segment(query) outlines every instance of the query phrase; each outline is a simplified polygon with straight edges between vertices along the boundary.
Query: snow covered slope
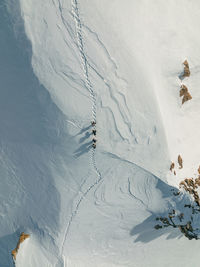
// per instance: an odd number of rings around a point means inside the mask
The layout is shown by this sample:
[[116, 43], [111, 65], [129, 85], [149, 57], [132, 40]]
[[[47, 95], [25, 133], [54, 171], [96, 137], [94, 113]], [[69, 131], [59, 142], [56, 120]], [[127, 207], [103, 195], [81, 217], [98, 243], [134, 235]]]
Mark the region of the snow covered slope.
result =
[[[2, 0], [0, 7], [0, 147], [0, 171], [1, 177], [0, 200], [0, 266], [35, 267], [117, 267], [185, 266], [197, 267], [199, 263], [199, 241], [189, 240], [177, 229], [169, 228], [158, 230], [154, 229], [156, 216], [174, 209], [181, 210], [182, 204], [190, 200], [184, 193], [178, 201], [171, 192], [184, 178], [197, 174], [200, 153], [198, 147], [198, 142], [200, 131], [198, 124], [200, 113], [198, 86], [199, 66], [199, 49], [200, 3], [196, 0], [169, 1], [127, 0], [100, 1], [95, 0]], [[183, 69], [182, 63], [186, 58], [190, 62], [191, 76], [183, 80], [192, 94], [192, 100], [182, 105], [179, 93], [181, 81], [179, 77]], [[20, 233], [24, 231], [31, 236], [21, 245], [14, 264], [10, 252], [16, 246]], [[97, 140], [97, 149], [92, 149], [92, 120], [96, 120]], [[177, 156], [182, 155], [184, 168], [180, 170], [177, 166]], [[176, 176], [168, 170], [172, 161], [176, 162]]]

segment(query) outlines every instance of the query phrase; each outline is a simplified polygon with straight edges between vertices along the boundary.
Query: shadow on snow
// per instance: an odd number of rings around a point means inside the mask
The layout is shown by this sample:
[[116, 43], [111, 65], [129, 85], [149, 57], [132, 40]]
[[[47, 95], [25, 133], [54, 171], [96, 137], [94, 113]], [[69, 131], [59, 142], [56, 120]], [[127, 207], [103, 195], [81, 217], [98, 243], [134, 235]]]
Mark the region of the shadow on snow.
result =
[[[130, 231], [130, 235], [135, 236], [137, 236], [134, 242], [140, 242], [147, 243], [152, 241], [153, 240], [158, 238], [163, 235], [166, 235], [166, 239], [169, 239], [180, 238], [184, 236], [181, 234], [179, 229], [171, 227], [169, 227], [157, 230], [153, 227], [159, 222], [156, 221], [156, 217], [161, 216], [166, 216], [166, 214], [174, 208], [171, 204], [170, 205], [169, 199], [173, 199], [174, 203], [176, 201], [176, 197], [174, 197], [172, 192], [173, 190], [177, 191], [177, 189], [167, 184], [155, 177], [158, 180], [157, 184], [156, 189], [160, 191], [163, 199], [165, 199], [167, 204], [164, 212], [162, 213], [150, 211], [151, 215], [141, 223], [137, 225]], [[179, 206], [181, 202], [177, 200], [177, 207]]]
[[[23, 21], [20, 16], [20, 7], [18, 1], [14, 1], [12, 8], [15, 19], [8, 14], [6, 6], [7, 1], [3, 0], [0, 7], [0, 114], [0, 172], [1, 176], [0, 197], [1, 201], [0, 206], [0, 216], [2, 216], [0, 222], [1, 233], [8, 233], [8, 235], [0, 236], [0, 266], [5, 267], [12, 266], [12, 260], [10, 254], [17, 242], [17, 235], [19, 235], [19, 230], [34, 232], [36, 235], [42, 231], [41, 229], [48, 229], [52, 234], [56, 232], [59, 223], [60, 203], [60, 195], [56, 188], [52, 170], [57, 154], [59, 158], [61, 152], [63, 157], [66, 155], [66, 151], [60, 150], [54, 150], [55, 146], [62, 147], [62, 141], [67, 137], [62, 127], [65, 118], [63, 114], [52, 101], [50, 96], [46, 89], [40, 84], [32, 69], [31, 63], [32, 49], [31, 45], [25, 34]], [[45, 231], [41, 234], [49, 235]]]

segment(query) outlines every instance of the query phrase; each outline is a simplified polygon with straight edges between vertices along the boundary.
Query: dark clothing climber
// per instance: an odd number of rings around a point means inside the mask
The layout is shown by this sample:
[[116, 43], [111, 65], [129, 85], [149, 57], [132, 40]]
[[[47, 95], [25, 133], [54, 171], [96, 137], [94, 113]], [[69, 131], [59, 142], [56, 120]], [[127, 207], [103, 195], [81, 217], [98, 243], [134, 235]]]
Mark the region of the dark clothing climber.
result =
[[93, 142], [92, 146], [95, 150], [96, 147], [96, 144], [94, 143]]
[[91, 124], [93, 127], [97, 124], [96, 123], [95, 121], [92, 121]]
[[96, 143], [97, 141], [96, 137], [95, 139], [94, 137], [92, 140], [93, 143]]

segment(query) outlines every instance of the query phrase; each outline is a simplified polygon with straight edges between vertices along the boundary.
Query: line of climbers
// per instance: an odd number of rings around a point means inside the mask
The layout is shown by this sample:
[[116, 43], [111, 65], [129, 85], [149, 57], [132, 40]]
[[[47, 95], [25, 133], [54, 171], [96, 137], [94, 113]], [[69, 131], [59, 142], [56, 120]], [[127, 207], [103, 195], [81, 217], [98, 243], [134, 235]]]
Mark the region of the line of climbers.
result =
[[92, 141], [92, 146], [95, 150], [97, 141], [96, 134], [96, 121], [92, 121], [91, 124], [93, 128], [92, 131], [93, 136]]

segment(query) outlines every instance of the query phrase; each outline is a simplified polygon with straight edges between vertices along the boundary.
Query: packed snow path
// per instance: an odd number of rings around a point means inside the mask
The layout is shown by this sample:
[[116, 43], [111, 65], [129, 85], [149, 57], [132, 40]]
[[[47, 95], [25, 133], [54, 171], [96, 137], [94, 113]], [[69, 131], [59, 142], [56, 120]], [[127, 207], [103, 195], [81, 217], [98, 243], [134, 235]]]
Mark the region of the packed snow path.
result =
[[[85, 80], [86, 86], [90, 94], [91, 99], [92, 103], [92, 107], [91, 114], [92, 112], [91, 121], [97, 122], [96, 121], [96, 111], [97, 107], [96, 100], [96, 96], [89, 76], [89, 72], [88, 70], [89, 64], [88, 64], [86, 55], [84, 51], [83, 37], [82, 32], [82, 26], [80, 17], [79, 12], [78, 2], [77, 0], [73, 0], [72, 3], [72, 12], [74, 19], [75, 24], [76, 26], [76, 30], [78, 46], [82, 62], [82, 66], [85, 78]], [[95, 154], [95, 148], [92, 147], [90, 151], [91, 155], [90, 159], [93, 167], [98, 177], [98, 179], [91, 185], [89, 187], [83, 194], [80, 198], [78, 202], [74, 211], [72, 212], [71, 217], [67, 225], [64, 235], [64, 237], [61, 248], [61, 254], [64, 260], [64, 267], [65, 265], [65, 259], [63, 255], [64, 245], [72, 223], [74, 218], [76, 215], [81, 204], [83, 200], [94, 186], [98, 185], [102, 178], [101, 174], [97, 167], [96, 163]], [[96, 129], [96, 124], [95, 127]], [[88, 175], [89, 177], [89, 172]]]

